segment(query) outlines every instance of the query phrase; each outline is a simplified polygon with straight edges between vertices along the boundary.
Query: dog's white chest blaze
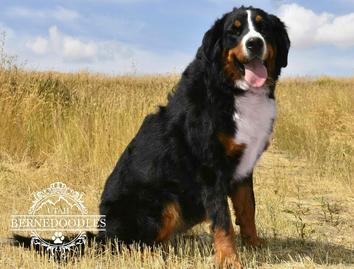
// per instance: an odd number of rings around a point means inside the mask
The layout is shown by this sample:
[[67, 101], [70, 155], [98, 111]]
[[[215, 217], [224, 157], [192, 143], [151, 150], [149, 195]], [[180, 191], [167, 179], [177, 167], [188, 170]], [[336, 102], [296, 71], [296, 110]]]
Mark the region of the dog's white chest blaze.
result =
[[247, 145], [242, 155], [239, 163], [235, 170], [234, 177], [235, 180], [241, 180], [249, 175], [263, 151], [271, 136], [274, 122], [276, 115], [276, 105], [274, 99], [269, 98], [266, 90], [262, 89], [257, 92], [250, 91], [246, 92], [244, 96], [235, 98], [236, 111], [234, 115], [234, 119], [236, 123], [237, 131], [235, 137], [236, 143]]

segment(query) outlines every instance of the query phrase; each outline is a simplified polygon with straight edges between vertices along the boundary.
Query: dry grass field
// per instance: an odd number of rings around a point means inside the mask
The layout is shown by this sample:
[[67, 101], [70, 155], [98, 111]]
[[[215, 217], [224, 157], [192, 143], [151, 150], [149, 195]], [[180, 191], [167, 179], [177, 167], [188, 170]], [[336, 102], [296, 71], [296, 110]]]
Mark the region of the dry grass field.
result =
[[[241, 260], [245, 268], [354, 268], [354, 79], [339, 79], [329, 78], [309, 79], [300, 78], [282, 80], [277, 89], [278, 117], [273, 144], [258, 164], [255, 176], [255, 183], [257, 206], [257, 223], [260, 234], [267, 242], [266, 248], [255, 251], [242, 248], [237, 237]], [[167, 93], [171, 91], [178, 80], [178, 76], [154, 77], [110, 77], [85, 73], [69, 74], [25, 72], [15, 68], [3, 69], [0, 75], [0, 238], [10, 237], [10, 215], [26, 213], [31, 205], [32, 193], [47, 187], [50, 183], [60, 180], [74, 189], [85, 193], [85, 204], [92, 214], [98, 213], [99, 198], [105, 181], [120, 154], [136, 133], [145, 115], [156, 110], [157, 105], [165, 104]], [[143, 268], [147, 269], [164, 268], [214, 268], [212, 241], [207, 223], [194, 228], [187, 234], [176, 237], [167, 245], [153, 249], [143, 249], [123, 250], [122, 254], [98, 253], [92, 247], [81, 257], [60, 265], [27, 249], [6, 244], [0, 245], [0, 268]]]

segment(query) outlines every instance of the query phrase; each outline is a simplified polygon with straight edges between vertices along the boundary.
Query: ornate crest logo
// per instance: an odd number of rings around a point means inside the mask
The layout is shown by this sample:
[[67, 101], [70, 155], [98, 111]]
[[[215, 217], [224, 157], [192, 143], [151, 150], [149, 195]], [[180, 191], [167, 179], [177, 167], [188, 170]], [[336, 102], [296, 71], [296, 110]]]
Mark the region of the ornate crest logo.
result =
[[31, 207], [26, 215], [13, 215], [11, 221], [11, 230], [16, 231], [31, 231], [31, 245], [35, 247], [39, 247], [43, 248], [51, 254], [49, 255], [64, 257], [71, 251], [75, 251], [83, 247], [87, 240], [86, 231], [96, 231], [105, 230], [105, 216], [99, 215], [88, 215], [88, 211], [84, 204], [83, 198], [84, 194], [67, 187], [67, 185], [61, 182], [54, 182], [47, 189], [34, 193], [34, 199]]

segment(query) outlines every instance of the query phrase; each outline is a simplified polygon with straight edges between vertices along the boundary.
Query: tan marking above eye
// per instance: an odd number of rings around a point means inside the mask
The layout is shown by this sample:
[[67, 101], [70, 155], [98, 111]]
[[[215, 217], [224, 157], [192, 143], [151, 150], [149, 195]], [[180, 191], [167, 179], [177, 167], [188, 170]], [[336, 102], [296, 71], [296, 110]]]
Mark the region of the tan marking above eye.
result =
[[237, 28], [241, 27], [241, 22], [238, 20], [236, 20], [234, 24], [236, 28], [237, 26]]
[[262, 21], [263, 17], [261, 15], [257, 15], [255, 18], [255, 21], [258, 23]]

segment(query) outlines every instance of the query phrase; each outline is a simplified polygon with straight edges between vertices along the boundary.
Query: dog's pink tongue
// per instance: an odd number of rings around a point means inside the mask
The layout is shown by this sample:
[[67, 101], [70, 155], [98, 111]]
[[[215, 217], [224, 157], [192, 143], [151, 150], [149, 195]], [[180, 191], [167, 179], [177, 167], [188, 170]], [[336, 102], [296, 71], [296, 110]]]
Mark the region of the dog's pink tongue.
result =
[[266, 67], [263, 64], [260, 60], [256, 59], [257, 60], [253, 60], [249, 63], [244, 65], [245, 67], [245, 79], [250, 85], [251, 86], [255, 88], [259, 88], [263, 86], [264, 85], [266, 81], [268, 76]]

